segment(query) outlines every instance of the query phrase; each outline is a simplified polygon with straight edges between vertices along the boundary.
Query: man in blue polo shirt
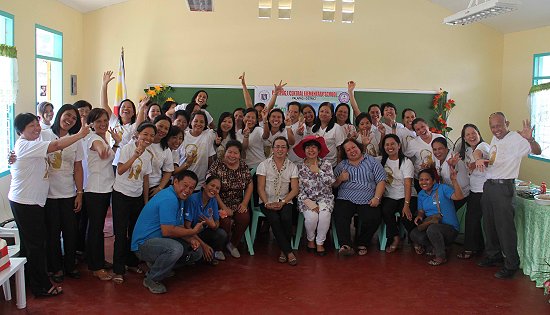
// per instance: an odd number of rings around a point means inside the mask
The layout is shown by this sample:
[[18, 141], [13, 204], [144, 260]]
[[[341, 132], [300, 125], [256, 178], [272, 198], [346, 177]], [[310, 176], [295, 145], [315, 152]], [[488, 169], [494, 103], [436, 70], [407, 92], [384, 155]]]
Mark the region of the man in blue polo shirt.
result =
[[201, 222], [192, 229], [184, 228], [184, 202], [193, 192], [198, 181], [197, 175], [193, 172], [187, 170], [174, 175], [174, 184], [155, 195], [144, 207], [137, 221], [132, 237], [131, 250], [142, 260], [148, 263], [151, 267], [142, 284], [153, 293], [157, 294], [166, 292], [166, 288], [161, 281], [170, 275], [175, 264], [191, 264], [201, 259], [203, 255], [200, 245], [195, 236], [201, 232], [204, 226]]

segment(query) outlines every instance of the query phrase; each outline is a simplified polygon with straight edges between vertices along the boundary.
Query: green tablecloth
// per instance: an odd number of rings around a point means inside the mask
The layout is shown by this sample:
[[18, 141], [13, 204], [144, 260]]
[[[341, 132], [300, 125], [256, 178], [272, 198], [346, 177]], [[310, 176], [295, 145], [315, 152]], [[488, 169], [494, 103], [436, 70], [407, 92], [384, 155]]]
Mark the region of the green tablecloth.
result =
[[550, 206], [543, 206], [536, 204], [533, 200], [529, 200], [519, 197], [515, 197], [515, 221], [518, 239], [518, 250], [521, 261], [520, 265], [525, 275], [529, 275], [531, 280], [536, 282], [536, 287], [542, 287], [545, 280], [550, 279], [550, 266], [546, 265], [550, 262]]

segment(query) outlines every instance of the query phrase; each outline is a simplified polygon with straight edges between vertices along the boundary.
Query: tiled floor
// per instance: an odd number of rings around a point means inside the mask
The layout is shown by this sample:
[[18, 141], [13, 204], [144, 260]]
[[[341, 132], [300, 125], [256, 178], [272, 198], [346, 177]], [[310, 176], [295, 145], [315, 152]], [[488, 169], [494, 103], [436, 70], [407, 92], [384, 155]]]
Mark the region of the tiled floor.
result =
[[[417, 256], [408, 245], [393, 254], [386, 254], [372, 246], [365, 257], [338, 258], [333, 251], [325, 257], [318, 257], [306, 252], [303, 245], [298, 253], [299, 265], [294, 267], [276, 262], [279, 251], [273, 240], [269, 240], [267, 234], [260, 234], [255, 246], [256, 256], [250, 256], [241, 248], [242, 259], [229, 258], [215, 267], [200, 265], [177, 270], [176, 276], [167, 280], [168, 294], [154, 295], [142, 286], [142, 275], [128, 274], [124, 284], [116, 285], [112, 281], [102, 282], [92, 277], [84, 265], [80, 267], [83, 277], [79, 280], [67, 279], [63, 284], [64, 292], [63, 296], [46, 299], [36, 299], [29, 293], [26, 310], [16, 310], [15, 300], [10, 302], [0, 301], [0, 314], [163, 314], [167, 313], [180, 314], [446, 314], [550, 314], [550, 305], [542, 290], [521, 273], [516, 274], [515, 279], [506, 281], [495, 279], [493, 275], [499, 268], [484, 269], [476, 266], [474, 261], [461, 261], [453, 257], [460, 247], [455, 246], [449, 262], [445, 265], [437, 267], [428, 266], [426, 256]], [[112, 238], [107, 238], [108, 250], [112, 250]]]

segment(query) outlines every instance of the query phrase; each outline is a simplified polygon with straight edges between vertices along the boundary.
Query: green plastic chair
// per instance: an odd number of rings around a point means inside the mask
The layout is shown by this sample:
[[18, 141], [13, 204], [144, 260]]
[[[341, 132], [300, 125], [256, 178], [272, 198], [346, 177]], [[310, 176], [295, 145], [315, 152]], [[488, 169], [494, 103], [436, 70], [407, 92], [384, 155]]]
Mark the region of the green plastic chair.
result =
[[[260, 207], [259, 206], [255, 204], [254, 198], [253, 195], [250, 201], [250, 207], [252, 215], [250, 229], [251, 247], [253, 246], [256, 237], [257, 231], [258, 221], [260, 217], [265, 217], [265, 216], [261, 211]], [[256, 173], [256, 168], [252, 168], [250, 172], [253, 177]], [[254, 190], [256, 190], [256, 187], [254, 187]]]
[[[304, 219], [303, 213], [300, 212], [298, 218], [297, 226], [296, 230], [296, 234], [292, 243], [292, 246], [293, 250], [298, 250], [300, 244], [302, 233], [303, 233]], [[331, 231], [333, 239], [333, 243], [336, 250], [339, 250], [340, 248], [338, 237], [336, 231], [335, 223], [333, 218], [331, 218]]]

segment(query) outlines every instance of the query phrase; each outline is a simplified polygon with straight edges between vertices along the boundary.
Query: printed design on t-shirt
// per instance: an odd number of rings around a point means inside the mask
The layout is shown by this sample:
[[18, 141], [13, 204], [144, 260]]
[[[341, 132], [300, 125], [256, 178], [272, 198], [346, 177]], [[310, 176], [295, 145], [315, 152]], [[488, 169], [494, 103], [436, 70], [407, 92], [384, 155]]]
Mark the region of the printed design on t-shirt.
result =
[[216, 150], [218, 160], [219, 159], [223, 159], [225, 154], [225, 147], [224, 145], [220, 145]]
[[406, 143], [409, 143], [410, 141], [414, 140], [414, 137], [410, 135], [407, 135], [405, 138]]
[[493, 165], [496, 159], [497, 155], [497, 150], [498, 150], [496, 145], [494, 145], [490, 148], [489, 155], [489, 165]]
[[429, 168], [433, 166], [434, 165], [433, 156], [432, 152], [431, 151], [427, 149], [423, 149], [420, 153], [420, 160], [423, 168]]
[[366, 152], [371, 156], [376, 157], [378, 155], [377, 152], [376, 147], [373, 143], [369, 143], [366, 147]]
[[190, 165], [195, 165], [197, 162], [198, 150], [199, 150], [196, 144], [189, 144], [185, 147], [186, 161], [190, 161]]
[[391, 186], [394, 180], [393, 171], [388, 165], [385, 165], [384, 168], [385, 172], [386, 171], [387, 176], [386, 183]]
[[49, 170], [50, 164], [48, 158], [44, 158], [45, 164], [46, 164], [45, 171], [43, 178], [44, 179], [48, 179], [49, 177]]
[[56, 151], [49, 154], [47, 160], [50, 167], [55, 170], [59, 170], [61, 168], [62, 164], [62, 150], [58, 151]]
[[136, 161], [139, 163], [136, 163], [132, 164], [128, 177], [129, 180], [135, 179], [133, 180], [138, 180], [140, 176], [142, 170], [143, 162], [141, 158], [142, 157], [138, 157]]

